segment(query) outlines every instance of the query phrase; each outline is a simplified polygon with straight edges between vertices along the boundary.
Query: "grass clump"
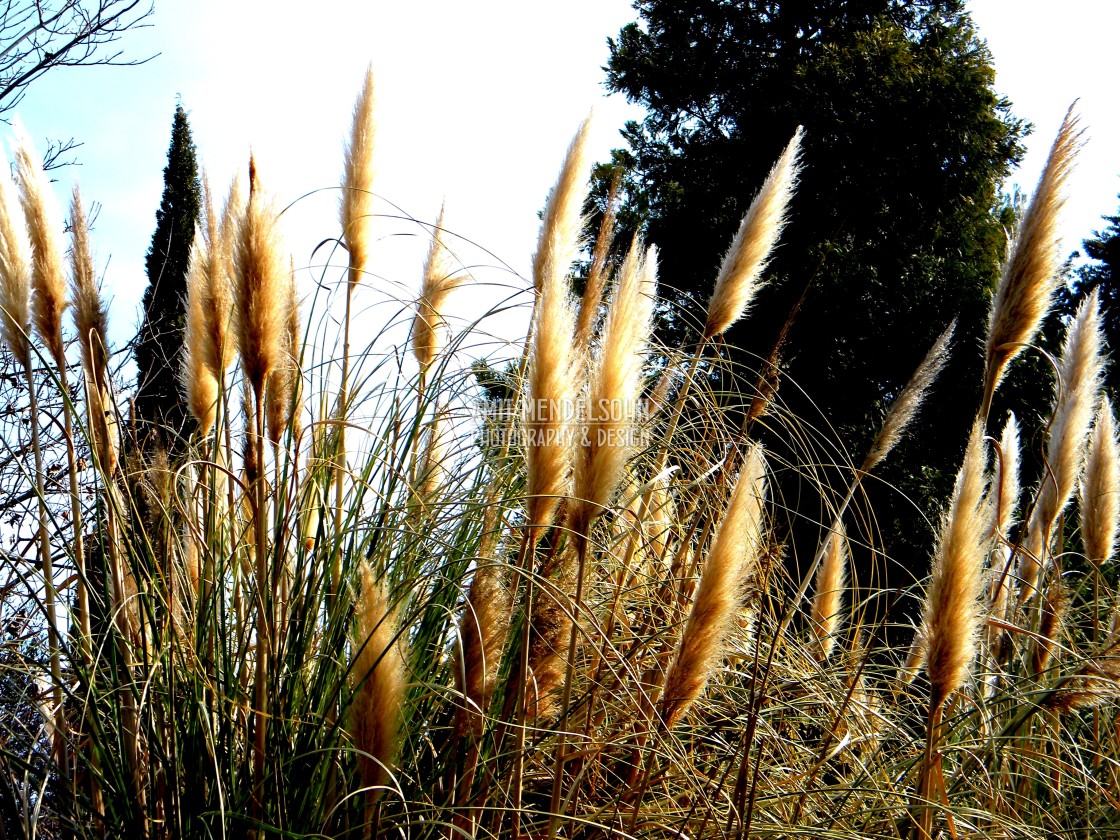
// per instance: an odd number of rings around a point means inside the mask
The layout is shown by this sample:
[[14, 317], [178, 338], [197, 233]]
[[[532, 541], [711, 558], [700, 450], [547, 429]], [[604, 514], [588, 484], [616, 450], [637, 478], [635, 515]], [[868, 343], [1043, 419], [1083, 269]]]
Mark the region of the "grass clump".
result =
[[[366, 348], [351, 347], [374, 245], [372, 79], [365, 79], [347, 152], [341, 216], [345, 266], [323, 268], [313, 289], [298, 284], [278, 228], [282, 217], [250, 163], [247, 198], [235, 182], [221, 214], [209, 198], [191, 262], [183, 385], [197, 424], [183, 460], [131, 452], [79, 195], [71, 208], [74, 365], [41, 330], [54, 310], [33, 253], [14, 185], [0, 180], [0, 289], [4, 337], [34, 400], [42, 392], [59, 416], [31, 417], [27, 436], [56, 421], [66, 428], [68, 482], [45, 483], [40, 447], [5, 437], [36, 502], [13, 530], [33, 535], [4, 556], [0, 674], [0, 812], [5, 836], [272, 837], [1044, 837], [1115, 830], [1119, 784], [1117, 599], [1108, 582], [1116, 532], [1116, 431], [1102, 387], [1095, 300], [1068, 326], [1042, 483], [1020, 489], [1018, 428], [1012, 417], [997, 442], [986, 433], [988, 403], [1049, 293], [1024, 251], [1047, 246], [1066, 158], [1052, 162], [994, 303], [985, 390], [926, 574], [911, 588], [927, 605], [912, 636], [902, 631], [853, 560], [875, 554], [877, 534], [860, 492], [935, 387], [951, 345], [951, 326], [921, 362], [865, 457], [845, 460], [846, 486], [816, 485], [817, 499], [786, 499], [773, 490], [778, 472], [817, 476], [812, 429], [786, 416], [770, 384], [742, 381], [713, 346], [727, 325], [742, 317], [779, 235], [798, 170], [799, 132], [774, 168], [731, 245], [695, 347], [667, 348], [650, 341], [658, 256], [637, 239], [616, 254], [610, 214], [601, 227], [587, 300], [577, 310], [567, 277], [582, 239], [587, 123], [578, 130], [542, 219], [526, 341], [493, 362], [485, 389], [476, 381], [479, 323], [460, 327], [449, 313], [472, 278], [440, 216], [418, 293], [394, 309]], [[803, 440], [804, 462], [770, 457], [747, 431], [758, 422]], [[820, 538], [811, 563], [787, 556], [789, 521], [816, 520]], [[1079, 489], [1080, 530], [1063, 519]], [[1053, 154], [1072, 155], [1069, 121]], [[38, 177], [20, 157], [21, 184]]]

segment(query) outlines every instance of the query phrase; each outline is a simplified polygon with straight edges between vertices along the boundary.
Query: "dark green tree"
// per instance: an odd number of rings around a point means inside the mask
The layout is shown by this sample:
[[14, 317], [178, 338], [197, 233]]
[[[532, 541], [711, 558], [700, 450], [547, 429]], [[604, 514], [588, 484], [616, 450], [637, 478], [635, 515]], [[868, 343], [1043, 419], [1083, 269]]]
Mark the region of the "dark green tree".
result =
[[148, 285], [143, 298], [144, 317], [135, 351], [138, 372], [135, 409], [138, 443], [158, 439], [173, 450], [183, 428], [187, 413], [179, 382], [179, 360], [184, 336], [186, 280], [190, 254], [200, 210], [201, 194], [195, 150], [185, 109], [180, 104], [175, 110], [167, 165], [164, 170], [164, 190], [156, 218], [157, 224], [146, 259]]
[[[786, 231], [754, 313], [726, 336], [747, 369], [758, 371], [799, 298], [805, 297], [782, 348], [783, 400], [804, 423], [836, 431], [854, 461], [860, 458], [889, 404], [941, 330], [959, 315], [954, 357], [918, 426], [881, 475], [901, 488], [875, 507], [884, 536], [903, 534], [888, 550], [916, 568], [925, 568], [932, 502], [946, 497], [977, 403], [982, 363], [980, 349], [989, 291], [995, 282], [1013, 212], [998, 186], [1021, 156], [1024, 127], [994, 90], [991, 58], [959, 0], [636, 0], [639, 19], [611, 40], [606, 85], [647, 108], [645, 120], [628, 124], [611, 164], [626, 167], [622, 220], [660, 246], [663, 289], [675, 295], [683, 313], [667, 320], [664, 333], [671, 340], [689, 339], [689, 325], [706, 303], [723, 252], [756, 190], [798, 125], [805, 126], [803, 173]], [[598, 169], [596, 196], [604, 196], [610, 165]], [[780, 447], [788, 432], [769, 442]]]

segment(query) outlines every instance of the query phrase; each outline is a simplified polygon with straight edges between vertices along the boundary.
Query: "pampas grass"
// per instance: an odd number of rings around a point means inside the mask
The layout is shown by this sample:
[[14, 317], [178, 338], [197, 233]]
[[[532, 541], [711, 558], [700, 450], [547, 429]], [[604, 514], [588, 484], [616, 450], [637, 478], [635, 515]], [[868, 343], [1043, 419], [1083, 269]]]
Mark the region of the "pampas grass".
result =
[[682, 637], [666, 677], [661, 706], [661, 715], [666, 727], [673, 728], [700, 696], [726, 649], [735, 611], [743, 596], [742, 587], [758, 561], [763, 535], [763, 507], [766, 463], [760, 448], [755, 447], [748, 455], [705, 561], [703, 575]]
[[65, 366], [62, 332], [62, 314], [65, 308], [65, 280], [63, 251], [61, 239], [64, 230], [60, 213], [47, 176], [30, 138], [17, 123], [15, 155], [21, 202], [26, 216], [32, 248], [32, 279], [35, 292], [33, 303], [35, 327], [41, 340], [60, 369]]
[[824, 558], [818, 570], [810, 617], [811, 624], [818, 643], [818, 657], [820, 661], [827, 660], [835, 647], [837, 634], [842, 621], [843, 598], [846, 586], [848, 556], [845, 533], [842, 527], [829, 533], [824, 553]]
[[743, 218], [736, 235], [723, 260], [708, 307], [707, 318], [703, 334], [705, 340], [720, 335], [745, 314], [760, 286], [759, 281], [787, 219], [787, 209], [795, 187], [800, 169], [799, 157], [802, 130], [799, 126], [789, 143], [775, 164]]
[[1086, 441], [1101, 388], [1104, 366], [1100, 314], [1095, 291], [1081, 303], [1067, 331], [1058, 367], [1057, 400], [1049, 432], [1046, 459], [1047, 472], [1043, 477], [1038, 499], [1030, 520], [1026, 552], [1022, 555], [1020, 569], [1022, 584], [1019, 600], [1024, 601], [1033, 594], [1038, 575], [1046, 563], [1054, 525], [1072, 497], [1083, 468]]
[[1096, 413], [1089, 443], [1081, 492], [1080, 517], [1082, 538], [1086, 558], [1098, 567], [1111, 560], [1115, 547], [1120, 518], [1120, 445], [1117, 441], [1112, 406], [1107, 397], [1102, 399]]
[[[337, 305], [355, 289], [353, 265], [292, 266], [279, 241], [277, 215], [252, 167], [247, 202], [234, 186], [220, 215], [209, 200], [191, 266], [185, 385], [201, 428], [181, 455], [118, 456], [116, 423], [128, 393], [108, 336], [81, 196], [72, 204], [71, 293], [77, 346], [59, 368], [33, 324], [30, 246], [13, 186], [0, 190], [0, 281], [5, 337], [31, 360], [32, 375], [6, 379], [14, 410], [3, 412], [11, 505], [0, 560], [0, 733], [0, 818], [32, 835], [203, 837], [262, 835], [375, 838], [822, 835], [845, 838], [956, 835], [1025, 837], [1107, 830], [1114, 821], [1116, 664], [1113, 573], [1115, 424], [1100, 392], [1099, 314], [1089, 299], [1068, 331], [1042, 481], [1021, 492], [1033, 448], [1010, 417], [989, 461], [982, 417], [969, 435], [962, 468], [937, 532], [929, 577], [908, 557], [884, 557], [893, 522], [875, 515], [881, 488], [860, 492], [909, 427], [949, 351], [946, 331], [895, 400], [865, 459], [837, 461], [836, 441], [786, 413], [777, 381], [760, 397], [723, 352], [709, 354], [703, 329], [677, 347], [648, 344], [657, 256], [638, 242], [616, 254], [609, 215], [593, 248], [592, 278], [577, 323], [570, 298], [570, 265], [581, 244], [586, 125], [573, 145], [545, 212], [532, 287], [535, 308], [523, 343], [487, 334], [489, 314], [445, 331], [444, 245], [434, 242], [421, 300], [354, 311], [353, 390], [334, 356], [350, 330]], [[1007, 595], [1040, 522], [1048, 571], [1038, 603], [1021, 608]], [[738, 312], [754, 258], [729, 258], [711, 331]], [[65, 381], [81, 358], [80, 413], [67, 436]], [[753, 436], [758, 399], [766, 403], [767, 460]], [[916, 582], [881, 578], [884, 562], [916, 572]], [[1080, 529], [1061, 515], [1080, 486]], [[62, 440], [73, 445], [69, 492], [63, 477]], [[924, 615], [911, 641], [914, 598], [925, 591]], [[444, 221], [421, 221], [445, 243]]]
[[404, 696], [406, 672], [398, 634], [398, 628], [384, 590], [367, 563], [361, 567], [361, 582], [355, 622], [354, 655], [351, 669], [356, 691], [350, 713], [351, 734], [358, 754], [358, 765], [362, 783], [369, 801], [376, 801], [384, 793], [383, 789], [391, 777], [399, 744], [400, 706]]
[[1061, 258], [1058, 231], [1061, 211], [1066, 201], [1066, 187], [1081, 141], [1078, 119], [1071, 106], [1064, 119], [1029, 205], [1023, 216], [992, 303], [985, 352], [985, 366], [982, 415], [986, 417], [994, 394], [1005, 375], [1010, 362], [1032, 342], [1049, 308], [1058, 283]]

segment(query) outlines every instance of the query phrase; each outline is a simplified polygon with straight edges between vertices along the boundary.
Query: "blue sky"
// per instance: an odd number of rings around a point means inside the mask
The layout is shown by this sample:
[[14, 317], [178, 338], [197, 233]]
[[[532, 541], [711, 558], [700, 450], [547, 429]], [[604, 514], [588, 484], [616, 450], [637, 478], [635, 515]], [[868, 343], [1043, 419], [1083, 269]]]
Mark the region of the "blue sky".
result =
[[[595, 152], [600, 159], [618, 142], [616, 130], [639, 110], [603, 95], [601, 67], [608, 57], [605, 39], [634, 17], [628, 0], [498, 0], [367, 3], [320, 0], [318, 4], [160, 0], [149, 29], [129, 34], [122, 44], [132, 56], [160, 55], [142, 67], [53, 71], [34, 85], [18, 112], [34, 138], [75, 137], [85, 143], [78, 152], [82, 165], [59, 173], [60, 197], [77, 177], [87, 199], [103, 203], [94, 245], [112, 303], [113, 335], [127, 339], [136, 322], [144, 280], [143, 263], [159, 201], [171, 116], [178, 96], [188, 108], [200, 156], [219, 192], [253, 148], [265, 180], [285, 203], [299, 199], [289, 214], [290, 243], [298, 265], [307, 265], [314, 244], [336, 232], [337, 184], [351, 107], [367, 63], [375, 67], [379, 105], [379, 191], [409, 214], [431, 221], [446, 197], [449, 227], [481, 246], [462, 257], [496, 282], [512, 280], [503, 263], [524, 274], [535, 243], [537, 215], [572, 132], [593, 105], [596, 109]], [[1090, 140], [1077, 173], [1065, 230], [1070, 251], [1116, 207], [1120, 183], [1120, 106], [1110, 94], [1112, 39], [1120, 27], [1120, 4], [1066, 0], [1058, 16], [1049, 0], [972, 0], [975, 20], [996, 57], [997, 87], [1013, 101], [1015, 113], [1036, 124], [1028, 158], [1012, 180], [1030, 190], [1066, 106], [1077, 97]], [[425, 245], [420, 227], [405, 222], [384, 224], [378, 269], [405, 292], [417, 283]]]

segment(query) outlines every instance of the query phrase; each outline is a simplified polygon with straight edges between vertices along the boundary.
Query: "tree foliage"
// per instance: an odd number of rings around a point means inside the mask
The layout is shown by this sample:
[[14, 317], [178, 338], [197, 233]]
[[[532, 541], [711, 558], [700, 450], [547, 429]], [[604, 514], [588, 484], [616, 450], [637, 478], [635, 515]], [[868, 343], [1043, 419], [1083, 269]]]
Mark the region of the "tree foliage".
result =
[[144, 317], [135, 352], [138, 371], [135, 409], [141, 442], [151, 429], [158, 429], [164, 444], [171, 445], [186, 420], [186, 409], [179, 384], [179, 356], [184, 338], [186, 279], [201, 199], [196, 154], [186, 113], [181, 104], [175, 110], [167, 165], [164, 170], [164, 190], [156, 218], [157, 224], [146, 259], [148, 285], [143, 298]]
[[[674, 289], [686, 315], [667, 319], [665, 333], [674, 340], [688, 334], [689, 315], [705, 302], [724, 249], [764, 176], [797, 126], [805, 126], [804, 169], [788, 226], [754, 315], [728, 333], [727, 344], [746, 350], [739, 360], [756, 368], [769, 355], [798, 299], [805, 295], [781, 353], [784, 399], [805, 422], [834, 427], [857, 462], [890, 401], [949, 320], [961, 317], [953, 363], [933, 397], [937, 404], [910, 442], [908, 464], [892, 476], [918, 504], [898, 514], [914, 520], [920, 535], [931, 498], [944, 496], [980, 385], [979, 345], [989, 290], [995, 283], [1013, 213], [997, 187], [1021, 156], [1024, 126], [995, 92], [991, 57], [959, 1], [831, 0], [810, 3], [769, 0], [637, 0], [639, 19], [610, 41], [607, 87], [648, 108], [644, 121], [629, 123], [610, 164], [626, 167], [622, 219], [660, 247], [664, 288]], [[597, 196], [605, 195], [611, 166], [599, 167]]]
[[[35, 80], [54, 68], [105, 65], [136, 65], [148, 60], [127, 58], [115, 45], [126, 31], [143, 26], [153, 10], [153, 4], [144, 0], [0, 0], [0, 118], [18, 106]], [[73, 140], [51, 142], [45, 155], [45, 166], [49, 168], [62, 162], [61, 157], [80, 144]]]

